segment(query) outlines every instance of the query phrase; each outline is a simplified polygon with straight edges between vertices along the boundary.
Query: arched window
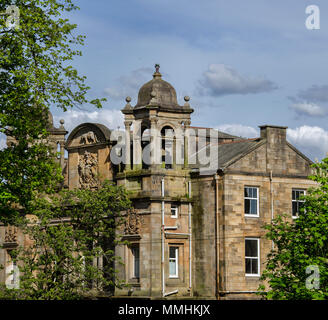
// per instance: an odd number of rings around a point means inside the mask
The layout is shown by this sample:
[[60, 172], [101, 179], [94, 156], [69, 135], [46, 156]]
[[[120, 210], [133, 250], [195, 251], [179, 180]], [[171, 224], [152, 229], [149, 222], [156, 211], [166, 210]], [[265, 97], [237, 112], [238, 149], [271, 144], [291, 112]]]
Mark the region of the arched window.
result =
[[173, 168], [174, 158], [174, 139], [175, 141], [174, 130], [169, 126], [164, 126], [161, 131], [162, 147], [162, 166], [166, 169], [171, 169]]
[[148, 169], [151, 162], [150, 157], [150, 152], [144, 152], [144, 149], [149, 145], [150, 141], [150, 129], [146, 127], [147, 128], [143, 128], [142, 134], [141, 136], [142, 154], [142, 168], [144, 169]]

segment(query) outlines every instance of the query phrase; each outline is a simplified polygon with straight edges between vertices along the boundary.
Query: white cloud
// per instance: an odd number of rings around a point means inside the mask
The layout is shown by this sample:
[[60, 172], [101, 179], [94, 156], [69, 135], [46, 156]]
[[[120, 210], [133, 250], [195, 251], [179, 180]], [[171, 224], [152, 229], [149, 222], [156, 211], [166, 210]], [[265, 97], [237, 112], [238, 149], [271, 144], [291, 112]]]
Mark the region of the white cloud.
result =
[[98, 109], [100, 110], [92, 111], [92, 112], [76, 110], [69, 110], [60, 116], [54, 116], [54, 123], [57, 128], [60, 119], [64, 119], [65, 123], [64, 125], [66, 129], [70, 132], [77, 126], [81, 124], [86, 122], [99, 123], [105, 125], [110, 129], [117, 129], [118, 126], [123, 127], [123, 115], [120, 110]]
[[150, 75], [151, 76], [154, 70], [150, 68], [140, 68], [133, 71], [128, 75], [122, 76], [115, 80], [117, 84], [118, 82], [118, 85], [110, 87], [105, 88], [104, 91], [111, 99], [116, 100], [123, 100], [128, 96], [135, 97], [138, 92], [140, 88], [145, 82], [151, 80]]
[[309, 154], [312, 159], [317, 158], [321, 161], [321, 158], [325, 157], [328, 150], [328, 131], [326, 131], [322, 128], [315, 126], [312, 127], [305, 125], [294, 129], [287, 129], [287, 139], [294, 145], [306, 154]]
[[291, 105], [291, 108], [297, 113], [301, 115], [305, 115], [314, 117], [318, 117], [327, 115], [327, 111], [325, 108], [314, 103], [311, 103], [302, 102], [298, 103], [295, 103]]
[[217, 127], [218, 130], [234, 135], [243, 137], [247, 138], [251, 138], [258, 137], [259, 135], [259, 131], [252, 127], [239, 124], [222, 124]]
[[199, 85], [198, 90], [201, 95], [205, 95], [220, 96], [234, 94], [253, 94], [272, 91], [278, 87], [272, 82], [266, 79], [260, 78], [249, 77], [241, 75], [235, 70], [232, 68], [223, 64], [211, 64], [208, 69], [208, 70], [203, 73], [203, 78], [199, 81]]

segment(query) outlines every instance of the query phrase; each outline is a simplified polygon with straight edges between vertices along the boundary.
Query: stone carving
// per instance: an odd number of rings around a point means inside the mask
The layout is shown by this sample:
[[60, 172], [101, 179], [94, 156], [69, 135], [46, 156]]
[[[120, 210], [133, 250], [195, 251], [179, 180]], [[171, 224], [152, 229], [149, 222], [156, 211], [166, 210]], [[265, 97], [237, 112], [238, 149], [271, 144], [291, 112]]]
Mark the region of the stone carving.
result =
[[17, 228], [13, 226], [8, 226], [5, 230], [5, 237], [4, 242], [7, 243], [17, 243]]
[[97, 137], [93, 131], [89, 131], [89, 132], [82, 134], [80, 139], [80, 143], [83, 144], [91, 144], [96, 143], [98, 142], [98, 138]]
[[131, 210], [129, 211], [128, 211], [124, 226], [124, 233], [127, 234], [132, 235], [139, 234], [140, 232], [140, 227], [142, 223], [143, 223], [142, 218], [135, 210]]
[[98, 164], [97, 154], [93, 154], [87, 151], [82, 155], [81, 154], [78, 165], [79, 181], [81, 188], [88, 189], [94, 188], [98, 186], [97, 174], [97, 170]]

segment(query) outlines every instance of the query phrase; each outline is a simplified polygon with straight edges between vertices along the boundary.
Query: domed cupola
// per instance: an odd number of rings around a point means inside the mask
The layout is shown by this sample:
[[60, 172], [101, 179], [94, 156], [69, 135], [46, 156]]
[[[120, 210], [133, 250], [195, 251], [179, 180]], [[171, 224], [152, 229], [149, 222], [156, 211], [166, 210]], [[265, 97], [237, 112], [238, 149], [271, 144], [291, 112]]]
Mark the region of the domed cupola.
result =
[[[193, 111], [189, 102], [191, 97], [187, 96], [183, 97], [185, 102], [182, 106], [178, 104], [176, 91], [172, 85], [162, 79], [162, 75], [159, 71], [160, 66], [156, 64], [153, 79], [142, 86], [139, 91], [137, 104], [133, 107], [131, 104], [132, 98], [126, 97], [126, 106], [121, 110], [124, 115], [125, 135], [125, 144], [131, 147], [125, 149], [125, 171], [144, 169], [150, 168], [155, 169], [163, 168], [163, 162], [166, 167], [176, 168], [187, 163], [187, 157], [182, 160], [177, 158], [179, 154], [171, 153], [168, 149], [164, 149], [169, 145], [173, 146], [176, 140], [172, 139], [172, 137], [166, 136], [167, 130], [171, 130], [177, 138], [179, 134], [178, 144], [175, 147], [181, 151], [179, 144], [183, 134], [190, 125], [190, 116]], [[163, 156], [170, 158], [163, 160]], [[130, 156], [133, 150], [133, 157]], [[150, 148], [146, 147], [150, 144]]]
[[160, 66], [158, 64], [155, 66], [156, 70], [153, 75], [153, 79], [142, 86], [139, 91], [138, 98], [138, 102], [134, 108], [139, 108], [151, 105], [161, 107], [167, 109], [172, 109], [179, 108], [179, 104], [178, 106], [176, 91], [172, 85], [162, 79], [162, 75], [159, 71]]

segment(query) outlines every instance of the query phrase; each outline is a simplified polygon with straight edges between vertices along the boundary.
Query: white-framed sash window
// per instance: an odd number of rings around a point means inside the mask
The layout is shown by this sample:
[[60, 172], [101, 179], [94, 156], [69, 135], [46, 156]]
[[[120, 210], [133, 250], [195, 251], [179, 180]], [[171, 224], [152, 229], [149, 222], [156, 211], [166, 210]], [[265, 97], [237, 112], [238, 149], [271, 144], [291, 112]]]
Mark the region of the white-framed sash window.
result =
[[245, 272], [246, 276], [259, 276], [260, 274], [260, 239], [258, 238], [245, 238]]

